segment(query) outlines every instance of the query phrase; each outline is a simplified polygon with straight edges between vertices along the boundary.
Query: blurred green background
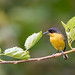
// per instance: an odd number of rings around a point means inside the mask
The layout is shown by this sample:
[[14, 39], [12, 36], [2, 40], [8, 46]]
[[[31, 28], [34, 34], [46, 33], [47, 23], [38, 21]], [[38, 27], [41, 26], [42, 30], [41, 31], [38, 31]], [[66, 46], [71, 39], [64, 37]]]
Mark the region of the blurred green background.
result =
[[[24, 47], [24, 43], [27, 37], [35, 32], [39, 32], [41, 29], [43, 32], [46, 31], [51, 27], [56, 27], [60, 28], [60, 29], [65, 36], [66, 38], [66, 35], [63, 26], [61, 25], [61, 21], [64, 21], [65, 23], [71, 18], [74, 16], [75, 16], [75, 1], [73, 0], [0, 0], [0, 49], [1, 47], [3, 52], [5, 49], [17, 46], [22, 48], [25, 49]], [[62, 57], [63, 56], [56, 58], [50, 59], [37, 62], [30, 62], [15, 64], [17, 65], [11, 64], [5, 64], [1, 65], [0, 63], [0, 75], [57, 75], [75, 75], [75, 55], [74, 53], [70, 53], [69, 55], [68, 53], [69, 58], [66, 62]], [[33, 47], [30, 49], [30, 53], [31, 57], [40, 57], [49, 55], [55, 53], [56, 51], [53, 47], [49, 41], [49, 36], [45, 35], [44, 35], [40, 41]], [[4, 56], [0, 56], [0, 58], [4, 59], [5, 60], [17, 60], [15, 59], [10, 57]], [[67, 43], [67, 50], [71, 50], [70, 49]], [[75, 43], [73, 43], [74, 48], [75, 47]]]

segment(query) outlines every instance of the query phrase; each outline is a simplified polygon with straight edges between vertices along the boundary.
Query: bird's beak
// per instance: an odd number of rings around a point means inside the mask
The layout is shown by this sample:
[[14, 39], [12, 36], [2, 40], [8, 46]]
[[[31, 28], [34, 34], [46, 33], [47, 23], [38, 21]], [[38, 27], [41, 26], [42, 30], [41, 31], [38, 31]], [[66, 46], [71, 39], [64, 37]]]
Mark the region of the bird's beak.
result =
[[47, 31], [42, 34], [48, 34], [48, 31]]

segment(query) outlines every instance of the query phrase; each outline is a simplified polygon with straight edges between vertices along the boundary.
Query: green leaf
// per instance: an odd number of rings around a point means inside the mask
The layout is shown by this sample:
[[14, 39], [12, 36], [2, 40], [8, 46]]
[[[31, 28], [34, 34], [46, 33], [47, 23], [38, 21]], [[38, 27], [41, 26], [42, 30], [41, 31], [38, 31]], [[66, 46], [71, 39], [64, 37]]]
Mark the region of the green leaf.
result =
[[61, 22], [64, 27], [65, 28], [68, 39], [68, 43], [71, 49], [72, 49], [71, 43], [72, 45], [72, 43], [75, 39], [75, 17], [74, 17], [68, 21], [66, 25], [65, 23], [61, 21]]
[[24, 46], [25, 46], [26, 50], [30, 49], [32, 46], [33, 46], [39, 41], [42, 36], [42, 31], [41, 31], [37, 33], [35, 33], [31, 35], [27, 38]]
[[71, 30], [74, 28], [75, 28], [75, 17], [74, 17], [70, 19], [67, 23], [68, 28]]
[[68, 31], [69, 33], [69, 29], [67, 25], [62, 21], [61, 22], [64, 27], [67, 33]]
[[6, 49], [4, 52], [5, 55], [13, 57], [19, 59], [29, 59], [30, 58], [29, 51], [25, 51], [22, 49], [18, 47], [14, 47], [12, 48]]
[[72, 45], [72, 43], [75, 39], [75, 28], [72, 30], [70, 30], [72, 31], [68, 33], [68, 42], [71, 49], [72, 49], [71, 43]]
[[0, 49], [0, 55], [1, 53], [1, 47]]

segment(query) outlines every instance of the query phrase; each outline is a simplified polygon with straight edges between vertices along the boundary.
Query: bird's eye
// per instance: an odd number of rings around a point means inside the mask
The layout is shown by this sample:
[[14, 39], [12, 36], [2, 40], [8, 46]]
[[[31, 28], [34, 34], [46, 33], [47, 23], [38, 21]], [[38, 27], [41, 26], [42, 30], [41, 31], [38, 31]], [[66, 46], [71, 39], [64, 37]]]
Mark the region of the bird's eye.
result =
[[55, 31], [52, 30], [49, 32], [53, 33]]
[[52, 30], [49, 30], [50, 33], [54, 33], [56, 31]]

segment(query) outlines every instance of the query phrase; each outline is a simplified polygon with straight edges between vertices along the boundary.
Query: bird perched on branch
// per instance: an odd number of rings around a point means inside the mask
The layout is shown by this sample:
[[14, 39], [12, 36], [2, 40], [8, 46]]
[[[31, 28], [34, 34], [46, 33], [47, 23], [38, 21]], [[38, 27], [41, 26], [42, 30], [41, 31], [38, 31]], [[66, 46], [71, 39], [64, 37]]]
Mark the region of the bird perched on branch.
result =
[[55, 27], [54, 27], [52, 28], [51, 28], [47, 31], [42, 34], [48, 34], [50, 37], [50, 41], [51, 43], [57, 51], [56, 54], [58, 51], [62, 51], [63, 56], [64, 59], [67, 60], [68, 56], [64, 54], [63, 53], [64, 51], [65, 53], [66, 47], [65, 39], [63, 35], [59, 29]]

